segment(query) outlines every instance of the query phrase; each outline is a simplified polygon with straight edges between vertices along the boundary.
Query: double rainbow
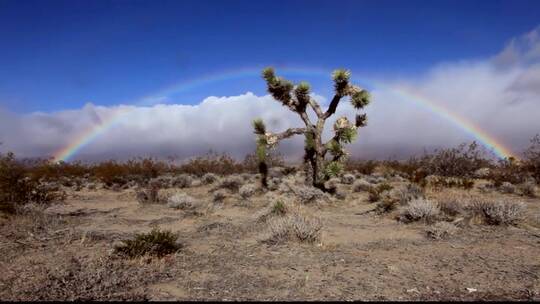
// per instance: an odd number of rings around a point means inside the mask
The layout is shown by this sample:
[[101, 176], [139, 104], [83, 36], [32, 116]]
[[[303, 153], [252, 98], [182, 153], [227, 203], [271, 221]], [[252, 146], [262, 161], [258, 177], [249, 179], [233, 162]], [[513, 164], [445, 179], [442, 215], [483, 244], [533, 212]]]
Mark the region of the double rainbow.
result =
[[[427, 110], [450, 122], [491, 151], [498, 157], [502, 159], [515, 156], [508, 147], [470, 120], [444, 106], [439, 102], [425, 96], [420, 93], [409, 88], [399, 87], [391, 87], [375, 82], [366, 82], [362, 79], [364, 83], [387, 90], [403, 99]], [[179, 82], [138, 100], [130, 104], [135, 106], [154, 104], [165, 97], [189, 91], [193, 89], [219, 82], [252, 77], [260, 77], [262, 68], [243, 68], [207, 75], [202, 77]], [[119, 106], [112, 114], [102, 120], [100, 124], [91, 127], [77, 136], [65, 146], [53, 154], [54, 161], [67, 161], [102, 134], [108, 131], [120, 121], [122, 117], [131, 111], [132, 107]], [[330, 71], [316, 68], [286, 68], [278, 68], [279, 73], [290, 76], [305, 76], [330, 77]], [[353, 74], [353, 79], [357, 79]]]

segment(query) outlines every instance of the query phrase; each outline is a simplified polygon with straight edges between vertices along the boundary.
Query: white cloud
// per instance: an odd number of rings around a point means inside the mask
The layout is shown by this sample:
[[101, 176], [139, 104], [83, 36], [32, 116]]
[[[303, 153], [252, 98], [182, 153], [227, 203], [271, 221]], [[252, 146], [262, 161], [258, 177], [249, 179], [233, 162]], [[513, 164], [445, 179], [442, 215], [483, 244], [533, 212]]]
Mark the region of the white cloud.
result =
[[[425, 148], [456, 145], [474, 139], [454, 124], [412, 102], [404, 100], [388, 87], [407, 87], [473, 122], [486, 132], [519, 152], [527, 146], [529, 138], [540, 131], [540, 27], [529, 33], [514, 39], [497, 55], [483, 60], [446, 63], [434, 67], [420, 77], [379, 81], [386, 84], [373, 90], [373, 103], [366, 108], [369, 120], [368, 126], [360, 130], [358, 141], [349, 147], [353, 156], [385, 158], [390, 156], [401, 157], [420, 152]], [[271, 131], [280, 131], [290, 127], [303, 125], [301, 120], [269, 96], [257, 96], [249, 92], [243, 95], [228, 97], [208, 97], [197, 105], [187, 105], [119, 106], [105, 107], [88, 104], [81, 109], [48, 113], [33, 113], [21, 115], [0, 111], [0, 141], [4, 143], [1, 150], [11, 150], [22, 156], [35, 156], [50, 155], [79, 137], [88, 130], [107, 122], [116, 112], [121, 112], [116, 124], [78, 152], [77, 158], [93, 160], [107, 158], [125, 159], [136, 156], [176, 156], [183, 158], [201, 154], [211, 150], [230, 153], [238, 158], [254, 150], [254, 138], [250, 122], [257, 117], [263, 118]], [[279, 147], [293, 161], [302, 155], [303, 138], [297, 138], [286, 141]], [[328, 132], [335, 118], [345, 114], [352, 120], [355, 112], [348, 102], [343, 101], [335, 116], [327, 125]], [[313, 94], [323, 105], [327, 105], [327, 98]]]

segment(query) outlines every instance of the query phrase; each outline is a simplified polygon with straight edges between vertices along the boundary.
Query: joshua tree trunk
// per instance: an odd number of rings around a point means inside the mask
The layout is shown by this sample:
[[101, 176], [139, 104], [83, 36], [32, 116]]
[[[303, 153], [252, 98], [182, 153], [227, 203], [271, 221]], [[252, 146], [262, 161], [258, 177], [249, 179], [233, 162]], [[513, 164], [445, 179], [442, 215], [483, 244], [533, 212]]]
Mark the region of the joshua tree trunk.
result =
[[[339, 118], [334, 125], [335, 136], [323, 145], [322, 136], [326, 120], [334, 114], [341, 99], [346, 96], [350, 97], [351, 102], [356, 109], [361, 109], [369, 103], [369, 93], [359, 87], [349, 84], [350, 72], [345, 70], [336, 70], [333, 75], [335, 94], [327, 110], [323, 112], [320, 106], [309, 94], [309, 84], [303, 82], [295, 87], [291, 82], [276, 76], [272, 68], [268, 68], [263, 71], [263, 76], [267, 83], [268, 89], [272, 96], [290, 109], [299, 115], [305, 126], [304, 128], [290, 128], [283, 132], [274, 134], [267, 131], [262, 119], [255, 119], [253, 123], [255, 132], [258, 136], [257, 143], [257, 154], [259, 161], [259, 167], [262, 178], [262, 186], [267, 187], [267, 174], [268, 168], [266, 164], [267, 149], [275, 147], [280, 140], [301, 134], [305, 135], [305, 150], [304, 161], [306, 165], [310, 166], [311, 180], [312, 185], [323, 190], [327, 190], [324, 185], [330, 177], [339, 175], [342, 169], [342, 162], [348, 157], [343, 145], [353, 141], [357, 133], [357, 129], [366, 125], [367, 118], [365, 114], [357, 114], [355, 124], [350, 123], [346, 117]], [[308, 106], [315, 112], [317, 119], [315, 125], [311, 122], [306, 112]], [[329, 161], [325, 160], [327, 152], [331, 153], [333, 158]]]

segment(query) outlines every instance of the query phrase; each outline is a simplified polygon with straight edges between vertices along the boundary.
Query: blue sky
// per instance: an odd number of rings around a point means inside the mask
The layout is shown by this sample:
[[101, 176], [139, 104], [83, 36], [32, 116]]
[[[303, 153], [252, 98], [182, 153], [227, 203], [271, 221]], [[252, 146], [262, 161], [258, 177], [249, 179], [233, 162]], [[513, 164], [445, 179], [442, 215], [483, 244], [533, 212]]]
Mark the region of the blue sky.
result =
[[[540, 1], [275, 1], [0, 1], [0, 107], [19, 113], [38, 111], [47, 112], [81, 108], [87, 101], [99, 105], [111, 105], [130, 102], [175, 83], [222, 71], [245, 67], [261, 67], [266, 65], [320, 67], [326, 68], [345, 67], [377, 78], [419, 74], [435, 64], [463, 59], [485, 58], [496, 54], [508, 40], [530, 30], [539, 24]], [[232, 96], [251, 91], [259, 95], [264, 93], [264, 83], [259, 77], [253, 77], [215, 83], [173, 96], [171, 102], [190, 104], [198, 103], [209, 95]], [[322, 83], [315, 79], [315, 91], [325, 94], [330, 91]]]

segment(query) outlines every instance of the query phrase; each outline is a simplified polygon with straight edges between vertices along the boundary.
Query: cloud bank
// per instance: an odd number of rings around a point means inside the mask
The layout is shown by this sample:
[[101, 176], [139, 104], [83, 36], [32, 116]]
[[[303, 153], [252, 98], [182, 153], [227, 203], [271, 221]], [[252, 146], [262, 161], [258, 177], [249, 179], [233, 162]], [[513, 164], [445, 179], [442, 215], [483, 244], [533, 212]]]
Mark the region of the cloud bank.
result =
[[[368, 116], [368, 126], [360, 130], [358, 140], [349, 147], [352, 156], [360, 158], [403, 158], [427, 149], [452, 146], [475, 139], [454, 124], [427, 110], [397, 96], [391, 87], [408, 87], [469, 120], [516, 152], [523, 151], [532, 136], [540, 132], [540, 27], [512, 40], [497, 55], [481, 60], [441, 63], [420, 76], [376, 80], [385, 85], [372, 90], [373, 102], [366, 109]], [[75, 154], [74, 159], [90, 160], [113, 159], [122, 160], [138, 156], [143, 156], [188, 158], [208, 151], [225, 152], [240, 158], [256, 148], [250, 122], [255, 118], [263, 118], [271, 131], [281, 131], [289, 127], [302, 126], [300, 119], [269, 96], [257, 96], [248, 92], [238, 96], [207, 98], [197, 105], [163, 104], [148, 106], [119, 105], [107, 107], [88, 104], [81, 109], [44, 113], [15, 114], [0, 109], [0, 151], [14, 151], [17, 155], [25, 157], [51, 156], [93, 129], [109, 122], [115, 117], [114, 124]], [[302, 154], [303, 138], [297, 137], [283, 142], [279, 149], [290, 161], [298, 160]], [[336, 114], [328, 123], [327, 130], [331, 129], [330, 123], [342, 115], [354, 119], [355, 112], [348, 101], [342, 101]], [[325, 97], [315, 96], [324, 105]]]

